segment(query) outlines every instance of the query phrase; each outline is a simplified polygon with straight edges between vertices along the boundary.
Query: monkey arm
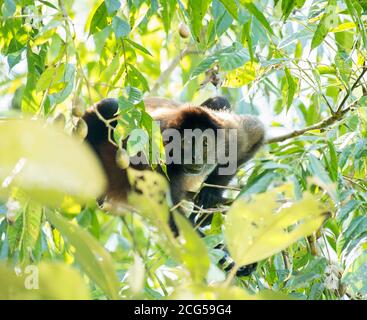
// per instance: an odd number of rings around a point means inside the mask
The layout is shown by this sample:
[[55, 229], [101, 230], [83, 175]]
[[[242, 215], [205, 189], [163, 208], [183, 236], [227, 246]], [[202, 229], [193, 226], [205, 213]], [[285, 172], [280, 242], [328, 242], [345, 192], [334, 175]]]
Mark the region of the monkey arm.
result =
[[229, 101], [226, 97], [220, 96], [215, 96], [217, 97], [209, 98], [200, 105], [214, 110], [231, 110], [231, 106]]

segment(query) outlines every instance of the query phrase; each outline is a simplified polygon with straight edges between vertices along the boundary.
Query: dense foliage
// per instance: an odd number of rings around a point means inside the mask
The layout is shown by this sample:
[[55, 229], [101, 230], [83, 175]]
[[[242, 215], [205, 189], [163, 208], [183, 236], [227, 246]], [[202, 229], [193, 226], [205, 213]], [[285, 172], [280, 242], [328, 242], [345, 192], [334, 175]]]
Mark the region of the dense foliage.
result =
[[[367, 131], [367, 87], [364, 79], [367, 51], [367, 0], [126, 0], [83, 1], [65, 0], [0, 0], [0, 112], [0, 298], [136, 298], [153, 299], [176, 298], [238, 298], [359, 299], [367, 297], [367, 214], [365, 206], [367, 199]], [[80, 117], [87, 108], [104, 97], [118, 97], [120, 102], [119, 124], [111, 136], [111, 143], [117, 143], [137, 126], [151, 132], [151, 118], [145, 111], [142, 97], [158, 95], [185, 102], [199, 103], [216, 93], [229, 97], [236, 113], [258, 115], [268, 127], [268, 140], [257, 157], [240, 169], [226, 196], [235, 200], [232, 205], [215, 210], [213, 221], [204, 238], [198, 236], [186, 218], [174, 213], [181, 235], [175, 239], [168, 226], [169, 203], [158, 201], [160, 193], [167, 190], [166, 181], [154, 172], [140, 173], [130, 170], [129, 175], [133, 180], [142, 174], [146, 177], [143, 194], [131, 194], [129, 211], [101, 210], [93, 200], [103, 192], [105, 179], [94, 156], [78, 139], [85, 136], [85, 126]], [[223, 255], [223, 250], [214, 248], [224, 239], [237, 266], [259, 261], [257, 269], [251, 276], [239, 278], [222, 271], [217, 264]], [[145, 146], [131, 144], [129, 152], [135, 152]], [[160, 137], [151, 136], [152, 143], [161, 144]]]

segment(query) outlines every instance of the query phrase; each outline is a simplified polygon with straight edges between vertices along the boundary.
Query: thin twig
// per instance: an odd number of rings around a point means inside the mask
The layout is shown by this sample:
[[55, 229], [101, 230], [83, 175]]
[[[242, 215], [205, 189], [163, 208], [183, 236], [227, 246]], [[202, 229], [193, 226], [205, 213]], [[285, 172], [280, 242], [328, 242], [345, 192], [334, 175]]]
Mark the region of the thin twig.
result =
[[240, 188], [233, 186], [229, 186], [217, 185], [213, 184], [203, 183], [202, 185], [202, 189], [204, 187], [208, 187], [222, 189], [237, 191], [241, 191], [241, 188]]
[[364, 67], [360, 75], [356, 80], [349, 91], [347, 93], [336, 111], [336, 113], [338, 113], [342, 112], [342, 109], [352, 92], [356, 87], [367, 71], [367, 68], [365, 67]]
[[297, 137], [309, 131], [313, 130], [322, 129], [327, 127], [342, 119], [345, 114], [349, 112], [356, 103], [356, 101], [349, 106], [344, 109], [343, 108], [346, 102], [350, 96], [353, 91], [356, 87], [367, 71], [367, 67], [364, 67], [360, 75], [356, 80], [349, 91], [348, 91], [336, 110], [332, 115], [321, 121], [313, 125], [300, 129], [295, 130], [289, 133], [267, 139], [266, 143], [270, 143], [281, 142], [291, 138]]
[[[73, 41], [69, 41], [73, 44], [75, 51], [75, 55], [77, 66], [84, 81], [87, 87], [88, 94], [90, 102], [91, 104], [93, 101], [91, 91], [91, 86], [89, 80], [86, 75], [83, 68], [78, 51], [76, 48], [74, 41], [72, 40]], [[65, 7], [64, 2], [63, 0], [59, 0], [58, 3], [65, 21], [65, 29], [66, 33], [71, 35], [71, 31], [69, 23], [69, 17]], [[105, 123], [106, 126], [109, 130], [109, 132], [114, 129], [109, 122], [107, 118], [106, 120], [100, 113], [96, 105], [93, 105], [92, 108], [99, 120], [100, 120]], [[117, 147], [119, 146], [113, 141], [113, 140], [110, 134], [108, 134], [108, 139], [110, 143]], [[75, 29], [73, 24], [74, 23], [70, 22], [73, 27], [73, 29]]]

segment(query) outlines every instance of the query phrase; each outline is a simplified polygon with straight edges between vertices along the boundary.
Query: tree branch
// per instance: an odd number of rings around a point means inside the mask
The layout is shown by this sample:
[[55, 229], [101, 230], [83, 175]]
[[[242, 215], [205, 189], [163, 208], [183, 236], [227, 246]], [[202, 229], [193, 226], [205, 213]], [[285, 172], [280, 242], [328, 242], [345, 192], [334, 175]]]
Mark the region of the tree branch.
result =
[[278, 142], [282, 142], [288, 139], [296, 137], [302, 135], [307, 132], [313, 130], [322, 129], [327, 127], [342, 119], [344, 115], [350, 111], [355, 104], [355, 102], [351, 105], [344, 109], [343, 108], [346, 102], [350, 96], [352, 92], [356, 87], [367, 71], [367, 67], [364, 67], [360, 75], [356, 80], [339, 105], [337, 109], [332, 115], [321, 121], [310, 126], [306, 127], [302, 129], [298, 129], [285, 134], [267, 139], [266, 142], [267, 144]]
[[313, 125], [306, 127], [302, 129], [295, 130], [289, 133], [267, 139], [265, 143], [272, 143], [285, 141], [285, 140], [299, 136], [309, 131], [325, 128], [333, 124], [344, 116], [344, 114], [350, 111], [351, 107], [352, 106], [350, 106], [345, 109], [339, 114], [335, 114]]
[[166, 69], [162, 72], [157, 80], [153, 86], [151, 90], [151, 93], [155, 93], [177, 66], [180, 63], [181, 59], [188, 55], [193, 54], [198, 54], [201, 52], [196, 50], [192, 50], [192, 49], [188, 47], [185, 49], [181, 50], [179, 54], [173, 59]]

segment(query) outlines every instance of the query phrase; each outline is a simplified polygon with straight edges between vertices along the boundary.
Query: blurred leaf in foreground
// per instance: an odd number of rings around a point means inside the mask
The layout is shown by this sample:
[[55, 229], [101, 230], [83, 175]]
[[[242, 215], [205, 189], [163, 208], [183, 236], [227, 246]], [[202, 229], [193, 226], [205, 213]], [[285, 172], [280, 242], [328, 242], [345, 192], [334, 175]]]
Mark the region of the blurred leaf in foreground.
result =
[[29, 266], [24, 269], [24, 272], [17, 276], [14, 270], [9, 269], [0, 264], [0, 299], [43, 300], [83, 300], [90, 299], [89, 291], [83, 279], [77, 270], [65, 264], [57, 263], [53, 264], [47, 263], [42, 263], [39, 265]]
[[169, 218], [169, 208], [167, 204], [166, 195], [168, 188], [167, 180], [158, 173], [150, 171], [141, 171], [130, 168], [128, 170], [129, 183], [134, 187], [129, 196], [129, 202], [137, 208], [142, 215], [152, 223], [158, 226], [166, 225]]
[[265, 194], [261, 194], [254, 196], [251, 202], [247, 202], [243, 199], [238, 199], [232, 206], [227, 215], [225, 226], [225, 236], [231, 255], [238, 265], [247, 265], [266, 258], [284, 249], [300, 238], [310, 235], [320, 227], [325, 218], [326, 209], [320, 204], [319, 200], [309, 193], [305, 192], [302, 199], [297, 202], [288, 202], [281, 204], [277, 202], [277, 188]]
[[20, 119], [10, 119], [4, 120], [0, 119], [0, 137], [7, 137], [0, 140], [0, 195], [8, 195], [13, 186], [25, 191], [34, 199], [44, 204], [56, 206], [60, 205], [65, 195], [73, 196], [82, 202], [96, 198], [104, 191], [105, 179], [103, 172], [96, 158], [88, 147], [55, 128], [46, 125], [40, 121]]
[[112, 299], [118, 299], [119, 281], [114, 268], [113, 261], [110, 255], [92, 235], [77, 225], [68, 221], [60, 215], [51, 210], [47, 210], [46, 213], [47, 218], [61, 233], [75, 249], [75, 258], [89, 277]]
[[183, 287], [177, 288], [170, 297], [170, 299], [195, 300], [261, 300], [284, 300], [291, 299], [287, 295], [277, 292], [269, 290], [265, 290], [260, 292], [255, 295], [252, 295], [246, 292], [245, 290], [238, 287], [204, 286], [206, 285], [188, 285]]
[[193, 279], [198, 282], [202, 281], [208, 273], [210, 262], [207, 249], [203, 241], [187, 219], [181, 215], [175, 212], [175, 220], [178, 227], [180, 231], [180, 238], [182, 247], [180, 252], [182, 261], [189, 270], [191, 274]]

